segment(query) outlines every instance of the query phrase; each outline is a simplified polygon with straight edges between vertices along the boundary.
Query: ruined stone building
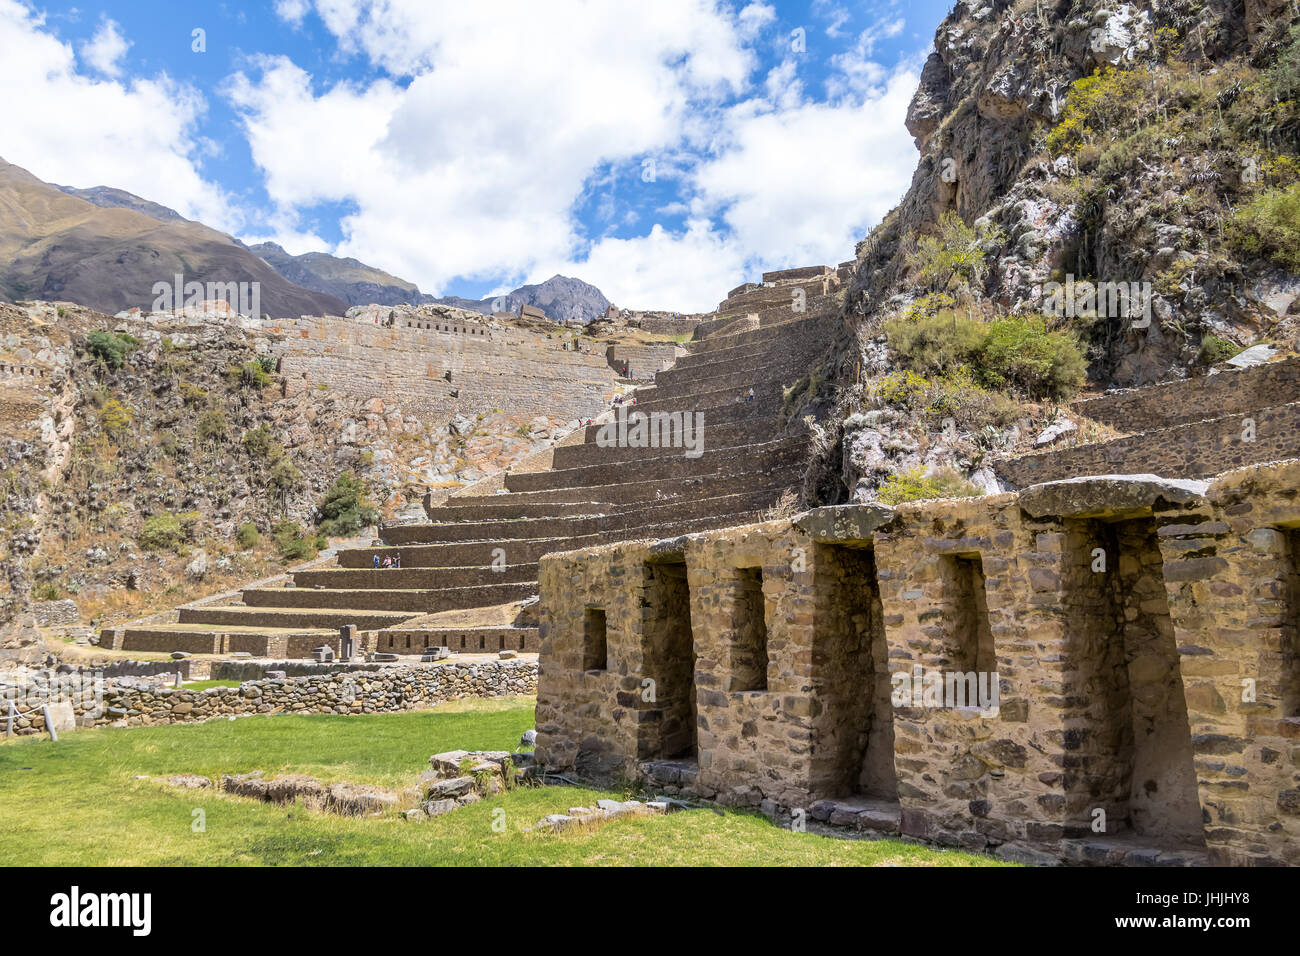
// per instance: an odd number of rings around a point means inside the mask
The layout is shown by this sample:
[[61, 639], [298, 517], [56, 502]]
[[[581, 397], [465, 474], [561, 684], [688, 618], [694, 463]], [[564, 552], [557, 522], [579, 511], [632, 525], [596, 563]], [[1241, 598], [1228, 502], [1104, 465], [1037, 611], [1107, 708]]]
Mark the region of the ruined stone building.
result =
[[[619, 543], [547, 556], [541, 560], [542, 648], [537, 714], [539, 759], [549, 768], [597, 778], [618, 776], [719, 801], [958, 846], [1031, 862], [1300, 864], [1300, 461], [1242, 468], [1205, 483], [1138, 476], [1072, 479], [982, 498], [818, 509], [796, 517], [662, 540]], [[997, 674], [995, 702], [906, 695], [930, 675]]]

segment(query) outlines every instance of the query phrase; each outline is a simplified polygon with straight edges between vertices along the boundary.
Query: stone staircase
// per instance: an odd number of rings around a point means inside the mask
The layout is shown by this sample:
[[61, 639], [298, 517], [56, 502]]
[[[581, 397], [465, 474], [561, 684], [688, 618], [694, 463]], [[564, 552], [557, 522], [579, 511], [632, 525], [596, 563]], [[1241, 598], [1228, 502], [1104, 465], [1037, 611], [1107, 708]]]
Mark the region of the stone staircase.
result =
[[[781, 418], [784, 390], [807, 374], [829, 341], [835, 319], [834, 278], [825, 274], [785, 280], [737, 293], [722, 304], [712, 332], [679, 348], [677, 361], [634, 392], [636, 412], [702, 412], [704, 449], [698, 457], [688, 457], [682, 448], [604, 447], [597, 443], [602, 424], [588, 425], [576, 440], [555, 447], [549, 470], [507, 474], [427, 507], [428, 521], [381, 528], [381, 545], [340, 550], [336, 566], [295, 572], [290, 587], [256, 587], [242, 591], [241, 603], [181, 607], [178, 624], [106, 631], [120, 649], [217, 653], [238, 649], [266, 655], [304, 656], [321, 643], [339, 649], [339, 630], [348, 625], [373, 633], [362, 645], [390, 653], [419, 654], [427, 644], [468, 651], [537, 650], [536, 627], [403, 626], [432, 613], [507, 605], [536, 595], [539, 558], [546, 554], [625, 539], [666, 537], [753, 521], [803, 478], [809, 438], [788, 428]], [[790, 311], [791, 287], [807, 282], [807, 312]], [[401, 568], [375, 569], [374, 560], [400, 554]]]
[[1209, 375], [1113, 392], [1073, 403], [1070, 415], [1088, 418], [1117, 430], [1119, 438], [1069, 445], [1006, 459], [993, 464], [999, 476], [1016, 488], [1083, 475], [1155, 474], [1172, 478], [1205, 478], [1242, 466], [1300, 457], [1300, 356], [1240, 369], [1223, 369]]

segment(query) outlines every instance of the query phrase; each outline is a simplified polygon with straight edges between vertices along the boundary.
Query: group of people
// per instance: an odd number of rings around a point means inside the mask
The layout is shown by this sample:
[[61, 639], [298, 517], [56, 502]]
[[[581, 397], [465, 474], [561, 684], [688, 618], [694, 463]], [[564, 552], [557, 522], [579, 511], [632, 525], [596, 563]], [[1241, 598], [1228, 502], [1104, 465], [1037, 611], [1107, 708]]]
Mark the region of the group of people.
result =
[[381, 560], [379, 554], [375, 553], [373, 557], [373, 568], [378, 569], [401, 568], [401, 555], [398, 551], [395, 555], [387, 555]]

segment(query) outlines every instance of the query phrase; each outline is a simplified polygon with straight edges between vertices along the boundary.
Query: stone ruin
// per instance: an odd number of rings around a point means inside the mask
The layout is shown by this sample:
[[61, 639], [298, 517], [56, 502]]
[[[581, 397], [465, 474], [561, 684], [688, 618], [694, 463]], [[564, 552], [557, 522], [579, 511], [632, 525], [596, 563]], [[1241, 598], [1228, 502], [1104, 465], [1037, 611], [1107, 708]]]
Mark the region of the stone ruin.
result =
[[654, 541], [628, 542], [546, 556], [541, 561], [541, 667], [537, 711], [539, 766], [596, 780], [617, 776], [730, 805], [923, 839], [1029, 862], [1274, 865], [1300, 861], [1300, 460], [1242, 468], [1206, 481], [1170, 481], [1148, 475], [1080, 478], [974, 499], [820, 508], [796, 517]]

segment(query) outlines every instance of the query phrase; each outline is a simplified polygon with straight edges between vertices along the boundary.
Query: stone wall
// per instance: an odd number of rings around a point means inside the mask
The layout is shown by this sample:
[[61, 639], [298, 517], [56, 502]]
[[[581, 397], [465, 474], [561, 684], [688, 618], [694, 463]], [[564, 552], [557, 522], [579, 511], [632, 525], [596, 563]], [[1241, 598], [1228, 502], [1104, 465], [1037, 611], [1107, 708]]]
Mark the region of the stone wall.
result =
[[637, 777], [728, 804], [752, 805], [1039, 862], [1300, 865], [1300, 468], [1295, 461], [1241, 469], [1209, 482], [1113, 477], [1064, 481], [976, 499], [820, 509], [797, 517], [657, 542], [631, 542], [548, 556], [541, 560], [541, 674], [537, 709], [539, 758], [547, 768], [586, 775]]
[[616, 375], [603, 356], [561, 349], [563, 338], [515, 330], [410, 320], [394, 326], [336, 317], [306, 317], [262, 323], [290, 396], [324, 389], [367, 400], [378, 394], [402, 396], [403, 406], [423, 416], [490, 413], [493, 409], [506, 409], [524, 420], [541, 414], [561, 418], [588, 417], [606, 407], [613, 394]]
[[[1183, 477], [1208, 477], [1226, 468], [1287, 459], [1300, 455], [1300, 402], [1248, 412], [1240, 417], [1232, 416], [1155, 429], [1121, 438], [1029, 455], [993, 463], [998, 475], [1017, 487], [1089, 474], [1156, 474]], [[1207, 406], [1203, 412], [1213, 414], [1216, 410]]]
[[[104, 688], [100, 703], [89, 692], [71, 701], [80, 726], [132, 726], [200, 722], [208, 719], [259, 714], [304, 713], [364, 714], [397, 712], [427, 707], [458, 698], [527, 695], [536, 691], [537, 663], [529, 660], [502, 660], [470, 664], [452, 663], [394, 667], [375, 672], [351, 671], [312, 676], [267, 679], [244, 682], [239, 688], [217, 687], [201, 691], [173, 689], [160, 684], [135, 681], [114, 683]], [[44, 731], [40, 717], [21, 717], [16, 726], [16, 734], [32, 734]], [[40, 705], [27, 699], [21, 709]]]
[[1257, 410], [1300, 400], [1300, 358], [1291, 358], [1248, 368], [1224, 371], [1209, 375], [1133, 389], [1116, 390], [1095, 398], [1075, 402], [1072, 407], [1077, 413], [1127, 433], [1144, 432], [1175, 425], [1202, 421], [1206, 418], [1245, 414]]

